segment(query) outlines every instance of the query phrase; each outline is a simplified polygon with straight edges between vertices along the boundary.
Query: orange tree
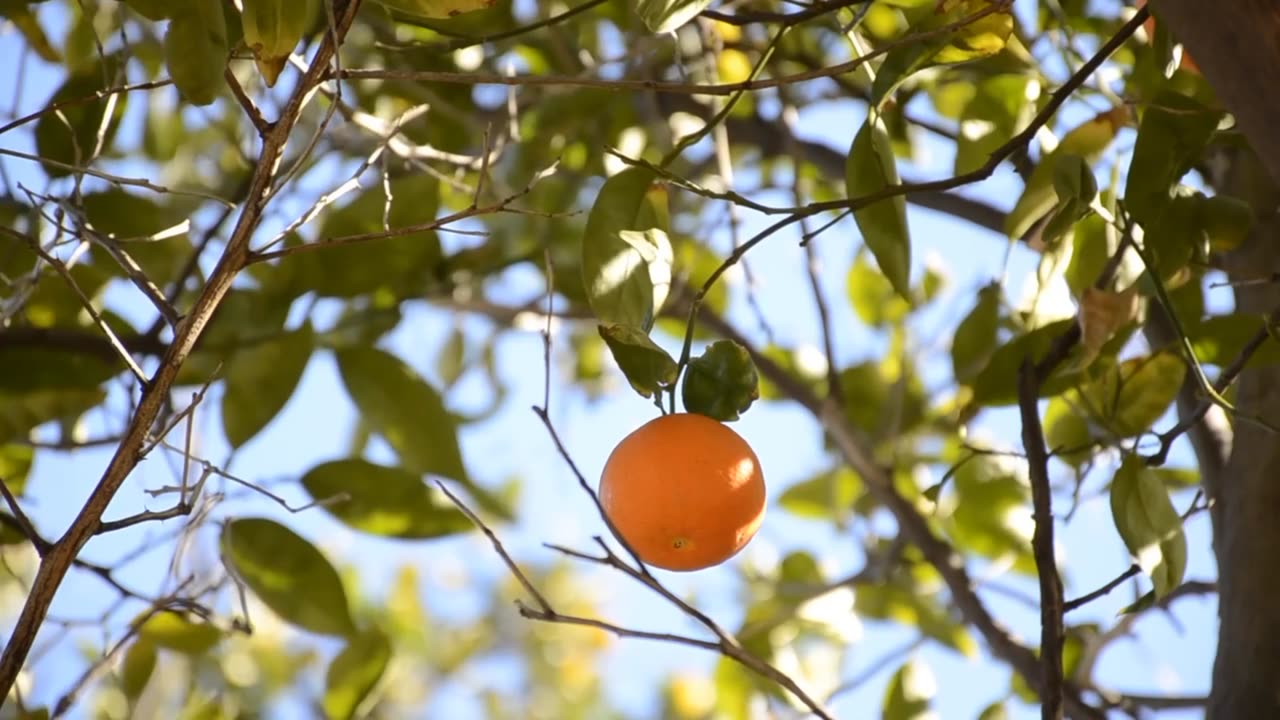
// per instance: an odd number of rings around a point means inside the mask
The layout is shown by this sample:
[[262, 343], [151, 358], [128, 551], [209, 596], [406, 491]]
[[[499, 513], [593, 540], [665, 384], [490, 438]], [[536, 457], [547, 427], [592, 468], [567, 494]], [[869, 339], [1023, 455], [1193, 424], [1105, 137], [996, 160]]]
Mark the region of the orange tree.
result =
[[[1274, 605], [1276, 402], [1274, 182], [1280, 171], [1271, 80], [1279, 15], [1266, 3], [931, 0], [836, 0], [818, 3], [584, 0], [573, 4], [498, 1], [3, 0], [6, 111], [0, 134], [0, 481], [9, 636], [0, 659], [3, 717], [258, 717], [294, 704], [324, 717], [454, 716], [434, 695], [461, 692], [484, 717], [599, 717], [625, 714], [600, 668], [609, 634], [717, 658], [710, 686], [689, 675], [650, 687], [661, 717], [750, 717], [764, 708], [829, 717], [880, 713], [843, 698], [870, 682], [887, 718], [957, 714], [919, 656], [892, 652], [856, 676], [842, 660], [860, 647], [849, 621], [981, 660], [983, 673], [1003, 679], [980, 715], [1094, 718], [1182, 709], [1225, 718], [1279, 715], [1280, 614]], [[762, 532], [785, 556], [743, 553], [697, 582], [652, 569], [607, 527], [592, 466], [554, 407], [632, 407], [631, 419], [681, 411], [739, 423], [754, 446], [780, 440], [791, 453], [762, 455], [770, 502]], [[1208, 596], [1222, 615], [1216, 666], [1193, 683], [1205, 696], [1125, 691], [1131, 675], [1101, 672], [1108, 654], [1146, 618]], [[581, 542], [528, 553], [560, 529], [519, 523], [528, 502], [485, 467], [535, 434], [558, 458], [524, 494], [553, 504], [585, 501]], [[586, 589], [603, 575], [624, 582], [689, 631], [616, 624]], [[466, 587], [420, 574], [454, 561], [467, 539], [488, 541], [465, 562], [493, 570]], [[469, 612], [442, 615], [421, 597], [465, 596]], [[1070, 535], [1091, 507], [1105, 512], [1104, 532]], [[301, 381], [318, 362], [332, 368], [337, 390]], [[412, 552], [382, 581], [372, 554]], [[503, 421], [510, 398], [534, 398], [534, 413]], [[792, 547], [770, 522], [826, 540]], [[1214, 558], [1220, 573], [1186, 577], [1196, 556]], [[357, 419], [334, 440], [335, 402]], [[644, 457], [656, 479], [679, 456]], [[273, 442], [285, 421], [305, 424], [289, 443]], [[713, 610], [691, 590], [734, 595]], [[509, 685], [468, 679], [497, 672], [520, 676]], [[344, 554], [332, 539], [382, 543]], [[284, 410], [324, 392], [304, 417]], [[535, 329], [543, 344], [504, 342]], [[511, 388], [501, 363], [523, 368]]]

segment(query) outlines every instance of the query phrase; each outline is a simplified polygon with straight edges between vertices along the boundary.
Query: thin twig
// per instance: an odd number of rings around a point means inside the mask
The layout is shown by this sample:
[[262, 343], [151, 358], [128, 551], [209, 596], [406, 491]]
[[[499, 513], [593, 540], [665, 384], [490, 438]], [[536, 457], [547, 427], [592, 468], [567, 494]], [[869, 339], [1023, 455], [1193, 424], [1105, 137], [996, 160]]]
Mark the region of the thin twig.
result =
[[499, 555], [513, 575], [535, 601], [545, 615], [560, 617], [554, 610], [549, 602], [545, 597], [528, 578], [511, 557], [495, 533], [440, 480], [436, 480], [436, 484], [446, 496], [489, 540], [495, 551]]
[[0, 698], [7, 698], [22, 668], [63, 578], [99, 524], [103, 513], [142, 456], [138, 454], [167, 399], [178, 372], [246, 262], [249, 241], [262, 217], [279, 159], [311, 88], [329, 74], [329, 63], [337, 49], [338, 41], [353, 22], [362, 0], [338, 1], [338, 33], [327, 35], [316, 50], [312, 64], [284, 106], [280, 119], [263, 140], [243, 209], [219, 261], [194, 306], [179, 325], [146, 391], [142, 394], [122, 440], [102, 476], [66, 532], [42, 559], [25, 603], [0, 657]]

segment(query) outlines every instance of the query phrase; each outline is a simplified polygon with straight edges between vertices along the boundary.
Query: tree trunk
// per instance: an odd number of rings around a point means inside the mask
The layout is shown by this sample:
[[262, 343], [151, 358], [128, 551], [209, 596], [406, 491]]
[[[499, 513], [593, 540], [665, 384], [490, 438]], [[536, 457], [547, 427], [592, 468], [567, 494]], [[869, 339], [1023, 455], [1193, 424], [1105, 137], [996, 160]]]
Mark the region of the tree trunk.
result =
[[[1280, 718], [1280, 575], [1274, 568], [1280, 557], [1280, 435], [1246, 419], [1257, 416], [1273, 426], [1280, 426], [1280, 365], [1273, 364], [1246, 369], [1237, 382], [1235, 429], [1232, 450], [1221, 481], [1205, 486], [1217, 507], [1212, 515], [1219, 572], [1219, 614], [1221, 623], [1208, 716], [1216, 720], [1248, 718]], [[1271, 279], [1280, 271], [1280, 219], [1273, 191], [1254, 157], [1242, 152], [1235, 162], [1226, 192], [1251, 200], [1261, 220], [1245, 244], [1224, 260], [1233, 283], [1238, 311], [1263, 317], [1280, 308], [1280, 284]]]
[[1235, 115], [1239, 128], [1249, 140], [1273, 180], [1280, 182], [1280, 135], [1275, 129], [1280, 119], [1280, 93], [1275, 90], [1275, 72], [1280, 66], [1280, 4], [1273, 0], [1151, 0], [1150, 7], [1159, 20], [1167, 23], [1174, 36], [1184, 45], [1225, 106]]

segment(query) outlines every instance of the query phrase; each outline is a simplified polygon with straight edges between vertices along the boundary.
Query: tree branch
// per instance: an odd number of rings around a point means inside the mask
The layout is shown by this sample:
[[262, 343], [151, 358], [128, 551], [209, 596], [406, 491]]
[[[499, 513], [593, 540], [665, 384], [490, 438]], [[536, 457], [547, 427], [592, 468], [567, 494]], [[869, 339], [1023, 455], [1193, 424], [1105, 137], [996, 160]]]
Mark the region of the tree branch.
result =
[[21, 613], [0, 659], [0, 705], [7, 699], [64, 576], [85, 544], [92, 537], [107, 506], [140, 459], [139, 452], [152, 425], [162, 408], [179, 370], [246, 261], [249, 241], [264, 211], [279, 159], [310, 90], [329, 73], [329, 65], [362, 0], [335, 0], [336, 32], [327, 35], [318, 46], [310, 68], [295, 88], [271, 132], [262, 138], [262, 146], [243, 208], [222, 256], [194, 305], [175, 331], [173, 341], [167, 348], [156, 371], [144, 391], [123, 439], [98, 483], [63, 536], [56, 542], [41, 562]]

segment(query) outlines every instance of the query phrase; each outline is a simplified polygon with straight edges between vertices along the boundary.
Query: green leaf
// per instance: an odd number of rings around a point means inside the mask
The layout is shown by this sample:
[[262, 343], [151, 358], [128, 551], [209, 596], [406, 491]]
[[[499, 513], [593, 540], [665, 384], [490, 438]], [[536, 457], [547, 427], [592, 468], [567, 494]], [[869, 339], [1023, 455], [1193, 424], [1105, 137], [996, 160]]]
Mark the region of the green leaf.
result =
[[[986, 366], [973, 380], [973, 404], [986, 406], [1009, 405], [1017, 401], [1017, 381], [1019, 369], [1026, 357], [1038, 362], [1051, 346], [1055, 339], [1067, 331], [1075, 323], [1075, 319], [1065, 319], [1042, 326], [1022, 335], [999, 347], [991, 356]], [[1048, 397], [1060, 393], [1072, 384], [1079, 373], [1067, 370], [1059, 370], [1041, 386], [1041, 397]], [[1070, 366], [1068, 361], [1063, 367]]]
[[662, 34], [672, 32], [690, 21], [711, 4], [711, 0], [639, 0], [637, 7], [637, 12], [651, 32]]
[[1093, 457], [1090, 447], [1095, 438], [1085, 414], [1084, 408], [1080, 408], [1074, 397], [1061, 396], [1050, 399], [1045, 411], [1043, 423], [1046, 443], [1053, 456], [1077, 469]]
[[1074, 128], [1065, 135], [1057, 147], [1043, 157], [1028, 179], [1023, 193], [1006, 218], [1005, 229], [1011, 239], [1021, 239], [1058, 204], [1059, 198], [1054, 186], [1055, 169], [1059, 158], [1068, 155], [1080, 156], [1088, 166], [1099, 160], [1102, 154], [1111, 143], [1127, 117], [1127, 111], [1123, 106], [1098, 114], [1093, 118]]
[[361, 459], [346, 459], [322, 463], [308, 471], [300, 482], [314, 500], [321, 501], [344, 494], [349, 498], [323, 504], [325, 510], [346, 524], [358, 530], [377, 535], [409, 539], [428, 539], [470, 530], [472, 525], [465, 515], [446, 501], [439, 501], [421, 478], [407, 471], [374, 464]]
[[193, 104], [202, 106], [212, 104], [223, 88], [223, 78], [229, 50], [227, 27], [221, 0], [187, 0], [169, 22], [164, 38], [165, 62], [170, 76], [184, 99]]
[[283, 408], [293, 394], [309, 361], [315, 346], [314, 333], [309, 322], [297, 330], [248, 348], [233, 355], [227, 365], [226, 384], [222, 399], [222, 418], [224, 433], [233, 449], [239, 447], [258, 434]]
[[227, 522], [221, 534], [221, 549], [224, 560], [235, 574], [262, 602], [282, 619], [298, 627], [318, 634], [349, 636], [356, 632], [345, 591], [338, 573], [319, 550], [285, 526], [265, 518], [241, 518]]
[[326, 686], [323, 702], [324, 715], [331, 720], [348, 720], [355, 716], [357, 709], [381, 678], [391, 658], [392, 648], [388, 638], [378, 629], [370, 628], [352, 637], [340, 653], [334, 657], [326, 672]]
[[1031, 551], [1028, 503], [1030, 499], [1029, 487], [996, 458], [982, 454], [965, 462], [955, 470], [951, 484], [954, 495], [954, 507], [948, 519], [948, 529], [958, 546], [984, 557], [998, 561], [1012, 559], [1015, 571], [1034, 576], [1036, 567]]
[[[292, 297], [311, 291], [325, 297], [359, 297], [385, 288], [397, 296], [416, 296], [430, 289], [444, 256], [438, 235], [429, 229], [408, 234], [319, 248], [281, 261], [280, 272], [287, 277], [287, 290]], [[414, 173], [390, 180], [390, 202], [383, 182], [363, 192], [348, 204], [326, 214], [321, 225], [317, 242], [430, 225], [436, 221], [439, 204], [439, 182], [429, 173]]]
[[899, 379], [888, 375], [885, 367], [868, 362], [848, 367], [840, 372], [839, 381], [845, 409], [845, 416], [852, 424], [879, 439], [908, 432], [923, 420], [927, 402], [920, 380], [913, 372], [909, 372], [905, 381], [899, 386]]
[[[97, 232], [120, 241], [121, 247], [138, 266], [146, 277], [159, 287], [175, 279], [191, 256], [192, 248], [186, 232], [171, 234], [188, 216], [182, 210], [156, 202], [149, 197], [128, 192], [120, 188], [111, 188], [100, 192], [86, 194], [82, 199], [85, 217]], [[92, 251], [96, 261], [110, 268], [118, 263], [100, 246], [95, 244]]]
[[[909, 281], [911, 252], [905, 200], [902, 196], [895, 196], [869, 205], [854, 212], [855, 220], [863, 236], [865, 244], [872, 252], [881, 271], [901, 297], [910, 301], [910, 285]], [[872, 194], [900, 182], [890, 142], [881, 122], [872, 114], [863, 125], [853, 141], [846, 162], [846, 190], [848, 198], [855, 200]]]
[[1187, 561], [1187, 546], [1181, 520], [1169, 497], [1167, 489], [1160, 478], [1148, 472], [1143, 461], [1137, 455], [1128, 455], [1114, 476], [1110, 493], [1112, 514], [1115, 525], [1126, 546], [1144, 572], [1151, 577], [1157, 599], [1162, 597], [1181, 583]]
[[643, 167], [630, 167], [609, 178], [602, 187], [589, 214], [583, 237], [582, 252], [583, 279], [592, 311], [602, 323], [627, 325], [649, 331], [668, 291], [673, 254], [665, 221], [667, 199], [665, 190], [653, 184], [655, 174]]
[[437, 474], [465, 483], [470, 483], [457, 441], [455, 424], [437, 391], [400, 359], [380, 349], [368, 347], [350, 347], [335, 352], [342, 379], [363, 420], [387, 441], [399, 456], [402, 464], [412, 472]]
[[778, 498], [778, 504], [792, 514], [802, 518], [843, 521], [853, 512], [855, 503], [864, 493], [862, 479], [848, 467], [842, 467], [835, 470], [825, 472], [791, 486]]
[[973, 380], [987, 364], [996, 348], [1001, 294], [1000, 284], [994, 282], [979, 289], [975, 305], [957, 327], [951, 346], [951, 354], [954, 377], [958, 383], [967, 383]]
[[13, 495], [20, 496], [24, 493], [26, 482], [32, 466], [34, 457], [34, 448], [29, 445], [15, 443], [0, 445], [0, 477]]
[[[878, 107], [886, 97], [912, 75], [924, 69], [941, 65], [954, 65], [992, 56], [1004, 49], [1013, 28], [1013, 18], [1010, 12], [993, 12], [966, 23], [942, 36], [919, 42], [901, 44], [889, 51], [877, 73], [871, 92], [871, 105]], [[910, 23], [912, 31], [920, 33], [935, 31], [960, 22], [990, 7], [990, 0], [952, 0], [937, 5], [940, 11], [918, 12], [911, 14], [920, 21]]]
[[[112, 114], [106, 125], [102, 138], [103, 150], [109, 149], [127, 107], [128, 93], [100, 97], [90, 102], [73, 103], [65, 106], [55, 113], [44, 113], [37, 122], [35, 130], [36, 152], [41, 158], [77, 167], [86, 165], [98, 149], [98, 138], [108, 107], [112, 108]], [[69, 76], [66, 80], [41, 107], [47, 107], [59, 102], [92, 97], [106, 86], [116, 84], [121, 66], [120, 56], [112, 55], [107, 57], [105, 63], [96, 63]], [[66, 176], [72, 172], [66, 168], [45, 163], [42, 168], [53, 179]]]
[[1233, 197], [1217, 195], [1203, 199], [1198, 209], [1200, 224], [1209, 238], [1212, 252], [1223, 253], [1236, 249], [1243, 243], [1255, 222], [1253, 210], [1247, 202]]
[[450, 334], [448, 340], [442, 345], [436, 358], [436, 369], [446, 389], [451, 388], [467, 369], [466, 342], [466, 336], [461, 328], [455, 328]]
[[940, 604], [930, 588], [938, 583], [935, 572], [927, 581], [897, 574], [886, 583], [859, 587], [855, 595], [855, 609], [862, 617], [890, 621], [919, 629], [922, 633], [970, 658], [976, 657], [978, 653], [977, 643], [965, 625], [954, 620], [948, 609]]
[[89, 390], [95, 388], [124, 369], [123, 363], [112, 356], [108, 359], [98, 354], [81, 352], [70, 348], [61, 348], [54, 345], [47, 347], [21, 347], [12, 345], [8, 347], [0, 347], [0, 393], [29, 394], [34, 391], [49, 390]]
[[120, 683], [121, 689], [129, 700], [135, 700], [142, 694], [150, 680], [155, 668], [157, 657], [156, 645], [150, 640], [139, 638], [132, 642], [126, 651], [120, 669]]
[[203, 655], [219, 643], [223, 637], [223, 631], [215, 626], [202, 621], [194, 621], [183, 614], [174, 611], [164, 610], [154, 614], [139, 627], [138, 634], [141, 641], [145, 641], [159, 647], [189, 655]]
[[76, 418], [106, 400], [106, 392], [100, 388], [88, 389], [40, 390], [18, 394], [0, 392], [0, 442], [5, 442], [25, 436], [28, 431], [50, 421], [68, 418]]
[[1193, 98], [1171, 89], [1166, 89], [1159, 93], [1145, 111], [1140, 124], [1128, 172], [1124, 197], [1127, 208], [1138, 222], [1145, 226], [1157, 220], [1172, 196], [1172, 190], [1204, 150], [1223, 116], [1221, 111], [1210, 108]]
[[956, 143], [955, 174], [959, 175], [974, 171], [986, 164], [993, 153], [1010, 140], [1017, 131], [1021, 129], [1029, 118], [1032, 104], [1027, 101], [1030, 75], [1020, 73], [997, 75], [983, 79], [976, 84], [974, 96], [965, 104], [959, 118], [960, 130]]
[[[1198, 323], [1183, 325], [1198, 361], [1205, 365], [1226, 366], [1238, 358], [1245, 346], [1263, 326], [1263, 320], [1257, 317], [1243, 314], [1211, 316]], [[1247, 367], [1275, 364], [1280, 361], [1280, 343], [1268, 337], [1250, 358]]]
[[678, 366], [673, 358], [638, 328], [619, 324], [598, 326], [598, 332], [610, 350], [619, 367], [637, 393], [647, 398], [673, 385], [677, 380]]
[[885, 276], [867, 260], [865, 254], [859, 251], [848, 274], [847, 287], [850, 301], [854, 310], [862, 321], [874, 327], [882, 327], [888, 324], [898, 324], [911, 312], [912, 304], [896, 293], [893, 286]]
[[1104, 371], [1101, 376], [1082, 386], [1079, 391], [1079, 406], [1087, 408], [1092, 418], [1114, 436], [1120, 438], [1133, 437], [1148, 431], [1172, 404], [1184, 380], [1186, 367], [1179, 355], [1173, 351], [1165, 351], [1146, 356], [1129, 359]]
[[700, 356], [691, 360], [686, 369], [682, 387], [682, 400], [686, 411], [705, 415], [724, 422], [737, 420], [759, 397], [759, 382], [754, 362], [745, 348], [730, 339], [713, 342]]
[[882, 716], [883, 720], [926, 720], [935, 716], [929, 707], [938, 690], [936, 680], [930, 668], [920, 658], [913, 658], [900, 667], [890, 680], [885, 696]]

